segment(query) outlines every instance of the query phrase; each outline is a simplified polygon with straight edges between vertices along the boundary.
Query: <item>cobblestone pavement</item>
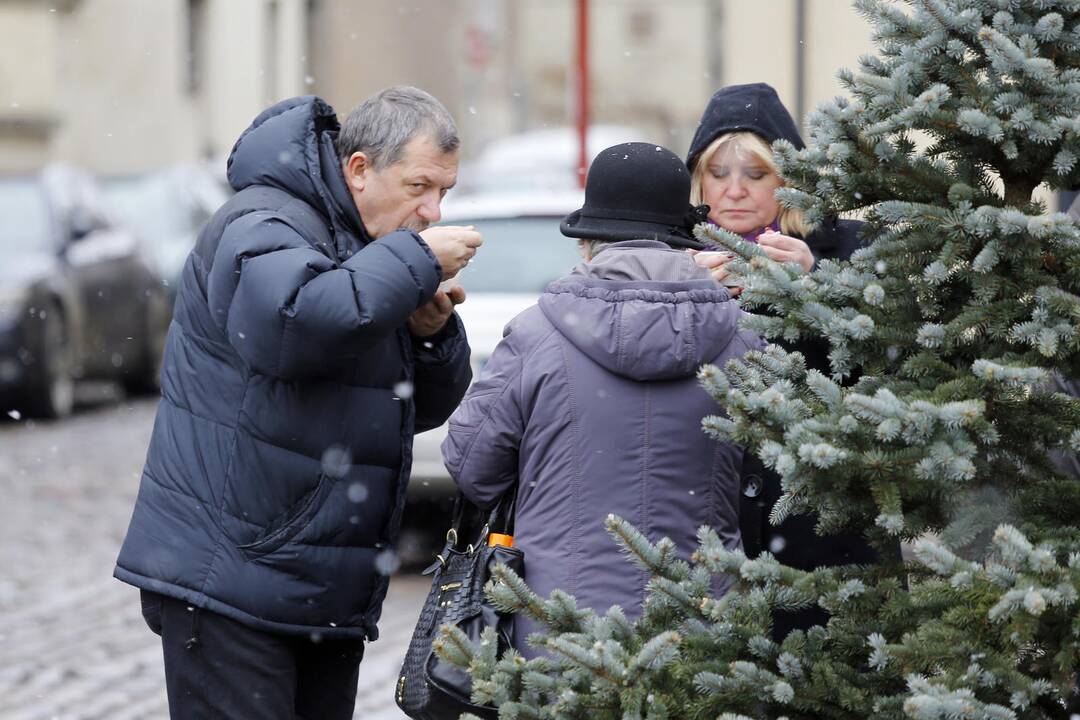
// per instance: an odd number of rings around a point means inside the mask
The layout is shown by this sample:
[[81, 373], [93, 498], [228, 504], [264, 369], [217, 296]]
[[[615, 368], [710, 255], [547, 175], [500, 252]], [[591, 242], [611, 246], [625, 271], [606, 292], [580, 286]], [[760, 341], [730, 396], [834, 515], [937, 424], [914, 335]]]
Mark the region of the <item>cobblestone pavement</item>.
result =
[[[0, 418], [0, 718], [7, 720], [156, 720], [168, 717], [160, 645], [141, 619], [137, 591], [110, 576], [128, 522], [151, 429], [156, 401], [141, 400], [90, 405], [66, 421], [46, 424]], [[380, 625], [381, 639], [368, 647], [362, 666], [355, 717], [367, 720], [403, 719], [392, 698], [398, 668], [426, 590], [427, 580], [417, 576], [398, 576], [393, 580]]]

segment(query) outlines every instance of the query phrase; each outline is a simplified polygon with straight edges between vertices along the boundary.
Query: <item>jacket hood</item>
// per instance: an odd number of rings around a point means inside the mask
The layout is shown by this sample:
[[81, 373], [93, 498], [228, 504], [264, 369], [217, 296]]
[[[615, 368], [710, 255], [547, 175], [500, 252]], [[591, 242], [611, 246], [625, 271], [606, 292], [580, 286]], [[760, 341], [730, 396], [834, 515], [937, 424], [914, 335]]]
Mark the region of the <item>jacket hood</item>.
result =
[[587, 356], [611, 372], [638, 381], [669, 380], [692, 376], [702, 364], [716, 360], [738, 332], [740, 312], [725, 290], [686, 253], [655, 241], [639, 240], [611, 244], [589, 262], [577, 267], [571, 275], [550, 284], [538, 302], [540, 309], [560, 334]]
[[312, 96], [302, 96], [281, 101], [260, 113], [235, 143], [227, 163], [227, 176], [230, 184], [237, 192], [253, 185], [268, 185], [288, 192], [324, 213], [334, 227], [339, 256], [348, 256], [357, 250], [340, 233], [357, 237], [364, 243], [370, 241], [341, 171], [334, 144], [340, 126], [335, 110], [322, 99]]
[[779, 139], [790, 141], [798, 150], [805, 147], [797, 126], [790, 113], [780, 100], [774, 88], [764, 83], [749, 84], [728, 86], [717, 91], [709, 101], [693, 137], [687, 157], [687, 165], [692, 170], [701, 152], [720, 136], [730, 132], [743, 131], [753, 132], [770, 144]]

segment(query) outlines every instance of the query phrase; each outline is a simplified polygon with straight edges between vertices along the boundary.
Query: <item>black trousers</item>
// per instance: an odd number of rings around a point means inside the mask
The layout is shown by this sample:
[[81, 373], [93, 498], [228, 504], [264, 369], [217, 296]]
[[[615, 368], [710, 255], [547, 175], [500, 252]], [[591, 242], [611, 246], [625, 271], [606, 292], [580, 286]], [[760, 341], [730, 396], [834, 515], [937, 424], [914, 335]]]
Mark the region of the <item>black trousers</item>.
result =
[[363, 653], [363, 642], [287, 636], [255, 630], [219, 614], [196, 608], [183, 601], [144, 591], [142, 595], [143, 614], [150, 628], [161, 634], [170, 717], [174, 720], [351, 720], [355, 703], [359, 666]]

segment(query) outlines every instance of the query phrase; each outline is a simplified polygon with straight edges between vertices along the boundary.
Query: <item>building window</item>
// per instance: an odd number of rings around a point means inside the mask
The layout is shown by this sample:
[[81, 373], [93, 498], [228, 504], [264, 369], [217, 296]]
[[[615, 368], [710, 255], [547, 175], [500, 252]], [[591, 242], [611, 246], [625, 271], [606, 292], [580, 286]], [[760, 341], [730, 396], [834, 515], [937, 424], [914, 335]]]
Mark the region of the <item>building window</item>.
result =
[[319, 77], [314, 54], [316, 46], [316, 35], [319, 31], [324, 4], [317, 0], [307, 0], [304, 16], [304, 54], [302, 58], [304, 82], [307, 87], [306, 92], [313, 92], [312, 87]]
[[186, 35], [185, 90], [191, 95], [197, 95], [203, 88], [206, 58], [207, 0], [187, 0]]
[[657, 20], [652, 8], [635, 8], [630, 11], [626, 17], [628, 34], [632, 42], [640, 45], [649, 42], [654, 38]]
[[279, 88], [279, 65], [280, 53], [279, 30], [279, 5], [278, 0], [268, 0], [265, 7], [263, 35], [264, 35], [264, 53], [262, 70], [264, 103], [269, 106], [278, 100]]

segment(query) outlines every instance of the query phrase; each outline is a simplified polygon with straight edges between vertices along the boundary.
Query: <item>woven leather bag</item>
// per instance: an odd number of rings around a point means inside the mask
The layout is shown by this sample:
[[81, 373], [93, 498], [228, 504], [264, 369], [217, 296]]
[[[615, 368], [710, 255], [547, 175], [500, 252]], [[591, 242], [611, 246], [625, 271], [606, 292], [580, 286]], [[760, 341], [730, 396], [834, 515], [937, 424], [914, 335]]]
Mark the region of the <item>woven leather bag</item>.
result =
[[[468, 673], [440, 659], [432, 650], [432, 644], [442, 624], [456, 624], [473, 642], [479, 642], [482, 631], [488, 626], [496, 629], [500, 654], [512, 646], [513, 617], [497, 612], [485, 596], [483, 588], [496, 564], [504, 564], [524, 576], [524, 556], [520, 549], [500, 545], [488, 546], [488, 535], [494, 531], [512, 535], [513, 494], [501, 500], [476, 533], [469, 532], [469, 518], [485, 519], [459, 494], [445, 547], [425, 573], [434, 572], [433, 581], [410, 642], [398, 680], [395, 695], [397, 704], [406, 715], [415, 720], [457, 720], [462, 713], [469, 712], [481, 718], [497, 719], [497, 711], [494, 707], [477, 705], [471, 702], [471, 678]], [[467, 533], [475, 539], [462, 548], [459, 540]]]

